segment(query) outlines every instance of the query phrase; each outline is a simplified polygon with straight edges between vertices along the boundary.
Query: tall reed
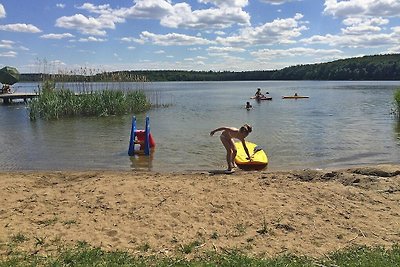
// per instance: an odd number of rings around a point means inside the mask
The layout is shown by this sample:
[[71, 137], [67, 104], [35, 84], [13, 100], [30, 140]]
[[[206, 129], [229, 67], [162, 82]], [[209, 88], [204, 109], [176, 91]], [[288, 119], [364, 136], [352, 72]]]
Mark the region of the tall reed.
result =
[[400, 89], [397, 89], [394, 94], [394, 102], [395, 108], [394, 108], [395, 110], [394, 111], [400, 121]]
[[152, 106], [148, 101], [144, 92], [140, 91], [106, 90], [86, 92], [77, 94], [70, 90], [64, 89], [60, 90], [43, 90], [38, 97], [32, 100], [28, 105], [30, 119], [33, 120], [40, 118], [47, 120], [58, 119], [65, 117], [80, 116], [101, 116], [118, 115], [132, 113], [138, 113], [146, 111]]
[[152, 106], [144, 92], [144, 86], [148, 81], [145, 76], [137, 75], [133, 75], [128, 72], [106, 72], [99, 69], [94, 69], [83, 67], [73, 70], [61, 70], [55, 71], [56, 67], [44, 59], [38, 61], [39, 71], [41, 75], [42, 82], [39, 88], [39, 95], [28, 104], [29, 115], [31, 120], [42, 118], [48, 120], [74, 116], [100, 116], [117, 115], [131, 113], [138, 113], [146, 111]]

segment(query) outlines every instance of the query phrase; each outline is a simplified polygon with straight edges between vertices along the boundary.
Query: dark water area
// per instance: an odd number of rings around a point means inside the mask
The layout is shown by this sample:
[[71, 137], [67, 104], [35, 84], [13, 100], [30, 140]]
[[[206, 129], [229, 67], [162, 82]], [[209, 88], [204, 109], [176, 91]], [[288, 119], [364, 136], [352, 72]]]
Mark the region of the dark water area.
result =
[[[210, 130], [222, 126], [239, 127], [245, 123], [251, 124], [254, 130], [247, 139], [265, 148], [270, 161], [268, 168], [272, 170], [306, 168], [322, 168], [381, 163], [398, 163], [400, 159], [400, 123], [391, 113], [394, 91], [400, 87], [400, 82], [358, 82], [284, 81], [252, 81], [248, 82], [186, 82], [150, 83], [142, 88], [154, 101], [168, 103], [168, 107], [151, 109], [148, 113], [136, 115], [139, 129], [143, 129], [146, 114], [150, 117], [151, 132], [156, 142], [156, 148], [151, 157], [142, 156], [132, 157], [127, 156], [130, 134], [132, 115], [89, 118], [71, 118], [54, 121], [30, 121], [27, 108], [24, 104], [0, 105], [0, 171], [28, 170], [139, 170], [168, 171], [207, 170], [225, 167], [225, 151], [217, 135], [209, 137]], [[259, 102], [250, 99], [258, 87], [269, 92], [273, 100]], [[36, 90], [36, 84], [16, 84], [19, 92]], [[292, 95], [296, 93], [311, 97], [307, 99], [282, 99], [282, 95]], [[245, 110], [247, 100], [253, 105], [253, 109]]]

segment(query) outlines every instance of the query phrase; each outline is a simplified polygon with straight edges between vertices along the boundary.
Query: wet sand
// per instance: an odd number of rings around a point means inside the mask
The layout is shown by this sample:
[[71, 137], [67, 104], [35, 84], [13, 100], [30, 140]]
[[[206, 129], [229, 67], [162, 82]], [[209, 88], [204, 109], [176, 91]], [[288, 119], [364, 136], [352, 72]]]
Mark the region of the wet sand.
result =
[[0, 251], [3, 256], [8, 253], [10, 243], [14, 242], [21, 251], [44, 254], [54, 253], [59, 246], [75, 245], [79, 241], [108, 250], [124, 250], [136, 255], [147, 254], [161, 254], [170, 256], [180, 254], [184, 248], [192, 247], [191, 255], [211, 250], [219, 252], [238, 248], [248, 255], [271, 256], [287, 253], [320, 257], [330, 252], [354, 245], [383, 246], [390, 247], [400, 241], [400, 165], [378, 165], [330, 170], [308, 170], [244, 172], [240, 171], [230, 175], [201, 172], [175, 173], [100, 171], [0, 172]]

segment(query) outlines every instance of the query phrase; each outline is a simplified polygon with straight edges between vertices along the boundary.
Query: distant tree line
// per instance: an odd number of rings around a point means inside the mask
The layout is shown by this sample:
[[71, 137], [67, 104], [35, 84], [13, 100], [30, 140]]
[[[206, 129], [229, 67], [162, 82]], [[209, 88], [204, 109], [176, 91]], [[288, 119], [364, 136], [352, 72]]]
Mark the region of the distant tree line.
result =
[[366, 56], [362, 57], [339, 60], [327, 63], [293, 66], [282, 69], [273, 74], [273, 79], [278, 80], [357, 80], [400, 80], [400, 54], [390, 54], [386, 55]]
[[[389, 54], [385, 55], [380, 55], [368, 56], [338, 60], [332, 62], [315, 64], [299, 65], [284, 68], [280, 70], [258, 71], [244, 71], [240, 72], [224, 71], [194, 71], [172, 70], [153, 70], [131, 71], [123, 71], [103, 73], [90, 76], [78, 75], [74, 75], [74, 81], [89, 81], [93, 82], [102, 81], [108, 81], [108, 77], [118, 75], [122, 77], [145, 77], [150, 81], [235, 81], [258, 80], [400, 80], [400, 54]], [[43, 81], [43, 74], [21, 74], [21, 81]], [[57, 74], [53, 77], [57, 81]]]

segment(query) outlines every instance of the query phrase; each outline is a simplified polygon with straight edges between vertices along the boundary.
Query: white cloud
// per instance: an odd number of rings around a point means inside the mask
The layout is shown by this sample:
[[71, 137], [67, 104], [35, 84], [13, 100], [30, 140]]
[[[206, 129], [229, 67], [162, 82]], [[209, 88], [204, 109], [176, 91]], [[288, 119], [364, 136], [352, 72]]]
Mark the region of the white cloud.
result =
[[274, 5], [280, 5], [285, 3], [287, 2], [300, 1], [302, 0], [261, 0], [259, 1]]
[[400, 1], [396, 0], [348, 0], [344, 1], [330, 0], [325, 0], [325, 6], [324, 13], [330, 15], [337, 17], [358, 16], [362, 15], [371, 16], [400, 16]]
[[331, 57], [337, 57], [341, 56], [343, 52], [337, 49], [316, 49], [300, 47], [285, 49], [263, 49], [250, 53], [259, 59], [264, 60], [269, 60], [277, 58], [286, 57], [311, 57], [315, 58], [328, 56]]
[[393, 32], [393, 34], [400, 36], [400, 26], [395, 26], [397, 27], [393, 27], [391, 28]]
[[132, 50], [136, 49], [136, 47], [132, 46], [128, 46], [127, 49]]
[[0, 18], [5, 18], [6, 16], [6, 12], [4, 7], [1, 3], [0, 6]]
[[191, 64], [195, 66], [198, 65], [204, 66], [205, 64], [205, 62], [196, 58], [185, 58], [184, 61], [186, 62], [190, 62]]
[[230, 27], [235, 24], [244, 25], [250, 25], [250, 15], [239, 7], [212, 8], [192, 11], [191, 7], [186, 3], [179, 3], [174, 5], [169, 14], [160, 19], [160, 24], [163, 26], [173, 28], [185, 28], [208, 29], [221, 29]]
[[81, 38], [77, 41], [82, 42], [103, 42], [107, 41], [107, 39], [92, 37], [94, 36], [90, 36], [86, 38]]
[[143, 44], [146, 42], [142, 39], [140, 39], [132, 37], [124, 37], [120, 39], [123, 42], [133, 42], [141, 44]]
[[145, 42], [149, 42], [153, 44], [164, 46], [175, 45], [182, 46], [199, 45], [203, 45], [212, 44], [213, 42], [206, 39], [187, 35], [175, 33], [172, 33], [163, 35], [151, 33], [147, 31], [145, 31], [140, 34], [141, 41], [142, 40]]
[[[343, 24], [347, 27], [341, 29], [341, 33], [336, 35], [331, 34], [321, 35], [315, 35], [311, 37], [300, 40], [302, 42], [309, 44], [320, 44], [332, 46], [355, 48], [364, 47], [362, 48], [367, 48], [400, 44], [400, 31], [397, 31], [397, 26], [387, 30], [380, 26], [389, 24], [388, 20], [380, 17], [376, 18], [372, 17], [368, 18], [364, 17], [350, 17], [343, 20]], [[384, 32], [385, 29], [388, 32]]]
[[41, 30], [35, 26], [31, 24], [17, 23], [18, 24], [14, 24], [0, 25], [0, 30], [14, 32], [33, 33], [37, 33], [41, 32]]
[[388, 49], [386, 53], [390, 53], [388, 54], [395, 53], [400, 53], [400, 45], [396, 45], [398, 46], [394, 46]]
[[185, 2], [178, 3], [174, 5], [169, 1], [163, 0], [136, 0], [135, 5], [129, 8], [122, 8], [114, 12], [115, 15], [120, 17], [134, 19], [159, 19], [162, 26], [173, 28], [185, 28], [208, 29], [218, 29], [230, 27], [235, 24], [246, 25], [250, 25], [250, 15], [246, 12], [242, 10], [243, 6], [247, 5], [248, 0], [201, 0], [205, 3], [210, 3], [216, 6], [216, 8], [193, 10], [191, 6]]
[[124, 22], [124, 19], [117, 17], [112, 16], [109, 12], [101, 15], [97, 18], [91, 17], [87, 17], [81, 14], [76, 14], [72, 16], [64, 16], [57, 19], [55, 26], [62, 28], [70, 29], [74, 29], [83, 34], [90, 35], [97, 35], [102, 36], [106, 35], [105, 29], [115, 29], [115, 23], [120, 22]]
[[372, 18], [364, 18], [354, 17], [350, 17], [343, 20], [343, 22], [344, 25], [358, 25], [363, 24], [370, 25], [374, 24], [379, 25], [384, 25], [389, 23], [389, 21], [388, 19], [384, 19], [380, 17]]
[[196, 59], [203, 60], [209, 59], [207, 57], [201, 56], [196, 56]]
[[108, 13], [112, 11], [109, 4], [106, 4], [97, 6], [93, 4], [89, 3], [84, 3], [83, 5], [79, 6], [76, 7], [76, 8], [84, 10], [87, 10], [88, 12], [100, 14]]
[[51, 66], [59, 66], [57, 67], [62, 66], [66, 66], [66, 63], [61, 60], [51, 60], [53, 61], [49, 61], [48, 64]]
[[14, 46], [15, 42], [14, 42], [10, 40], [0, 40], [0, 48], [5, 49], [12, 49]]
[[65, 4], [61, 3], [57, 3], [56, 6], [58, 8], [64, 9], [66, 6]]
[[1, 53], [0, 52], [0, 57], [6, 57], [15, 58], [18, 54], [17, 52], [13, 51], [9, 51]]
[[206, 50], [212, 53], [218, 53], [235, 52], [245, 52], [246, 50], [242, 48], [236, 47], [219, 47], [211, 46]]
[[29, 51], [29, 49], [23, 46], [19, 45], [18, 46], [16, 42], [9, 40], [0, 40], [0, 49], [16, 50]]
[[241, 8], [248, 4], [248, 0], [200, 0], [204, 3], [209, 3], [215, 5], [216, 7], [206, 9], [192, 10], [191, 6], [185, 2], [178, 3], [174, 5], [168, 0], [135, 0], [133, 7], [114, 9], [108, 4], [96, 6], [90, 3], [85, 3], [77, 8], [97, 15], [99, 16], [86, 16], [82, 14], [77, 14], [70, 16], [65, 16], [61, 17], [56, 20], [56, 26], [63, 28], [76, 30], [83, 34], [105, 36], [107, 29], [115, 29], [117, 23], [124, 23], [126, 18], [133, 19], [155, 19], [160, 20], [160, 24], [165, 27], [174, 28], [219, 29], [227, 28], [233, 25], [250, 25], [250, 15]]
[[294, 39], [300, 36], [302, 31], [306, 30], [307, 28], [301, 20], [304, 15], [297, 13], [293, 18], [277, 19], [273, 21], [257, 27], [248, 27], [242, 29], [239, 35], [230, 36], [225, 38], [219, 37], [218, 36], [216, 40], [220, 43], [227, 46], [244, 45], [257, 45], [261, 44], [265, 45], [280, 44], [290, 44], [295, 42]]
[[312, 36], [312, 37], [301, 40], [299, 41], [309, 44], [325, 44], [331, 46], [348, 47], [352, 48], [367, 47], [376, 47], [380, 46], [391, 45], [399, 43], [399, 38], [394, 38], [394, 34], [389, 34], [381, 33], [379, 34], [353, 35], [335, 35], [327, 34], [323, 36], [319, 35]]
[[72, 38], [75, 36], [69, 33], [57, 34], [53, 34], [53, 33], [51, 34], [45, 34], [41, 36], [40, 37], [40, 38], [47, 39], [57, 39]]
[[382, 30], [381, 25], [385, 25], [389, 23], [389, 20], [381, 18], [356, 18], [350, 17], [352, 18], [346, 18], [342, 23], [349, 27], [347, 27], [341, 30], [343, 34], [354, 35], [373, 34]]
[[165, 51], [163, 50], [159, 50], [154, 52], [156, 54], [165, 54]]
[[203, 3], [211, 3], [215, 5], [216, 6], [224, 8], [229, 7], [244, 7], [248, 5], [248, 0], [198, 0], [198, 2]]
[[137, 38], [131, 37], [124, 37], [120, 39], [121, 41], [126, 42], [132, 42], [136, 40], [137, 40]]
[[117, 14], [123, 17], [138, 19], [136, 18], [156, 19], [160, 19], [169, 14], [173, 7], [169, 1], [161, 0], [135, 0], [135, 5], [129, 8], [123, 8], [117, 11]]

